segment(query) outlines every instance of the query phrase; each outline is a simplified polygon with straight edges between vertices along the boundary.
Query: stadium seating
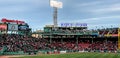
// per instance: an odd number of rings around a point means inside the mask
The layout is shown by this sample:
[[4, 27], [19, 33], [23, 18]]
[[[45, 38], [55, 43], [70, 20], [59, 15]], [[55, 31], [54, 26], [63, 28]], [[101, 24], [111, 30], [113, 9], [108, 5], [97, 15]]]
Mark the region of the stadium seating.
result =
[[[92, 39], [95, 41], [91, 42], [91, 40], [83, 41], [79, 39], [77, 44], [76, 41], [77, 40], [66, 39], [66, 41], [62, 40], [64, 41], [62, 42], [59, 40], [54, 40], [54, 38], [51, 44], [49, 41], [49, 39], [39, 38], [27, 37], [29, 36], [14, 34], [1, 34], [0, 37], [0, 47], [3, 47], [1, 48], [0, 49], [1, 51], [4, 46], [5, 48], [4, 47], [4, 51], [5, 49], [4, 54], [21, 54], [28, 53], [26, 54], [32, 53], [36, 53], [40, 51], [43, 53], [49, 53], [49, 51], [54, 52], [54, 50], [59, 51], [75, 52], [81, 51], [84, 52], [84, 51], [91, 52], [103, 52], [101, 51], [107, 52], [105, 51], [115, 52], [117, 49], [117, 41], [109, 41], [109, 38], [108, 41], [105, 41], [107, 39], [102, 40], [104, 41], [97, 40]], [[95, 32], [92, 32], [93, 33], [99, 31], [99, 34], [115, 34], [117, 33], [117, 29], [103, 29], [101, 30], [91, 30]], [[85, 32], [87, 31], [82, 32], [84, 31], [78, 31], [83, 33]], [[72, 33], [74, 32], [73, 30]], [[71, 32], [70, 30], [69, 32]], [[91, 31], [89, 32], [91, 33]], [[76, 31], [75, 33], [77, 33]], [[84, 39], [86, 39], [85, 37]]]

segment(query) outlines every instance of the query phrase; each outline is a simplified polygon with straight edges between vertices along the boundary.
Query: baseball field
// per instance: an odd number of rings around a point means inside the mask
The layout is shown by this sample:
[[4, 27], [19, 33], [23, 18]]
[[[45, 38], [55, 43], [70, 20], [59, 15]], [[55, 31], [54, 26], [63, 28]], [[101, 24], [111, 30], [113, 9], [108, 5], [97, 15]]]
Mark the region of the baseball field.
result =
[[[22, 56], [17, 56], [11, 57], [13, 56], [9, 57], [6, 57], [7, 58], [120, 58], [120, 54], [118, 53], [72, 53], [68, 54], [58, 54], [44, 55], [36, 55]], [[6, 58], [4, 57], [2, 57], [2, 58]], [[0, 58], [1, 58], [1, 57], [0, 57]]]

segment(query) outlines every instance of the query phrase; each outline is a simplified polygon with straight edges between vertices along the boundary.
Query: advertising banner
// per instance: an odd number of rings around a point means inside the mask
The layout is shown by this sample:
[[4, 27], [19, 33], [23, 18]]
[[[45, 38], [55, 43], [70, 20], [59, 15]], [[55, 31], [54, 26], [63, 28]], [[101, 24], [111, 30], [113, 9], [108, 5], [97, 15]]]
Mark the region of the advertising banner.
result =
[[103, 36], [110, 37], [113, 35], [111, 34], [106, 34]]
[[87, 23], [61, 23], [61, 27], [87, 27]]
[[7, 30], [7, 24], [0, 24], [0, 30]]
[[117, 37], [119, 35], [117, 34], [112, 34], [113, 37]]
[[13, 31], [17, 31], [18, 29], [18, 25], [16, 24], [8, 24], [8, 30]]
[[19, 25], [18, 29], [21, 30], [28, 30], [29, 28], [29, 26], [25, 25]]

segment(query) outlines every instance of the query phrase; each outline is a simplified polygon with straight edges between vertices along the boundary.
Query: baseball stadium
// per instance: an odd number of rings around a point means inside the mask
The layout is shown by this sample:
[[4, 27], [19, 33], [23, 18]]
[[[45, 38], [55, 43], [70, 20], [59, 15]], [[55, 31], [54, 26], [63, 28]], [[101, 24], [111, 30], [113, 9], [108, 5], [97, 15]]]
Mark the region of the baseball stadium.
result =
[[[62, 2], [55, 0], [50, 0], [50, 5], [53, 9], [53, 24], [51, 25], [48, 24], [44, 25], [43, 30], [37, 30], [33, 31], [34, 28], [31, 28], [30, 25], [31, 22], [27, 23], [26, 21], [22, 20], [11, 19], [5, 18], [1, 18], [0, 25], [0, 58], [120, 58], [120, 27], [113, 27], [91, 29], [87, 28], [90, 26], [87, 23], [83, 22], [82, 23], [76, 22], [70, 23], [66, 21], [66, 23], [60, 23], [62, 24], [58, 25], [58, 9], [63, 7], [61, 6], [63, 6]], [[104, 27], [103, 25], [102, 27]]]
[[[10, 55], [8, 56], [10, 57], [31, 58], [37, 57], [35, 58], [49, 58], [47, 57], [56, 58], [75, 58], [80, 57], [84, 58], [89, 57], [94, 58], [98, 57], [97, 58], [101, 57], [100, 58], [110, 57], [108, 58], [120, 57], [119, 55], [120, 43], [120, 29], [118, 28], [110, 28], [104, 29], [92, 30], [88, 30], [86, 24], [79, 24], [81, 26], [75, 27], [70, 27], [68, 23], [63, 23], [61, 24], [65, 26], [58, 27], [50, 26], [48, 26], [48, 25], [44, 27], [44, 30], [42, 31], [31, 32], [31, 28], [29, 28], [29, 25], [23, 21], [15, 20], [9, 20], [5, 18], [1, 19], [2, 23], [0, 23], [0, 32], [1, 30], [0, 39], [0, 54], [2, 58], [7, 57], [6, 55]], [[76, 24], [78, 25], [78, 23]]]

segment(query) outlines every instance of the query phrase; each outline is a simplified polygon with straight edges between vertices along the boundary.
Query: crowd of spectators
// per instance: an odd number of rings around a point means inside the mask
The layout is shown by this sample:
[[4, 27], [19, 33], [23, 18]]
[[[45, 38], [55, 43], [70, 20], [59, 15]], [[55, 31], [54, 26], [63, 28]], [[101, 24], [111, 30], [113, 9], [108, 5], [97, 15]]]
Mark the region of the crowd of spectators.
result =
[[24, 35], [11, 34], [7, 35], [9, 34], [3, 34], [5, 35], [0, 35], [0, 47], [2, 47], [6, 46], [7, 48], [8, 49], [5, 51], [11, 52], [22, 51], [26, 52], [27, 51], [37, 51], [39, 49], [43, 49], [47, 48], [42, 46], [46, 46], [47, 41], [43, 39], [40, 39], [31, 37], [23, 36]]
[[118, 34], [118, 28], [108, 28], [104, 29], [98, 29], [100, 35], [109, 34]]
[[110, 41], [98, 41], [90, 42], [89, 40], [85, 41], [80, 40], [80, 42], [79, 40], [77, 44], [76, 41], [71, 41], [73, 40], [68, 39], [68, 41], [61, 41], [63, 42], [59, 41], [52, 41], [52, 43], [50, 43], [48, 39], [39, 38], [35, 38], [21, 35], [13, 34], [3, 34], [5, 35], [0, 35], [0, 47], [2, 47], [6, 46], [7, 48], [6, 52], [10, 52], [25, 51], [23, 52], [31, 51], [46, 50], [58, 50], [58, 51], [62, 50], [66, 50], [70, 51], [68, 50], [79, 51], [83, 51], [94, 52], [98, 51], [100, 52], [104, 52], [108, 51], [113, 52], [117, 51], [117, 40], [116, 42]]

